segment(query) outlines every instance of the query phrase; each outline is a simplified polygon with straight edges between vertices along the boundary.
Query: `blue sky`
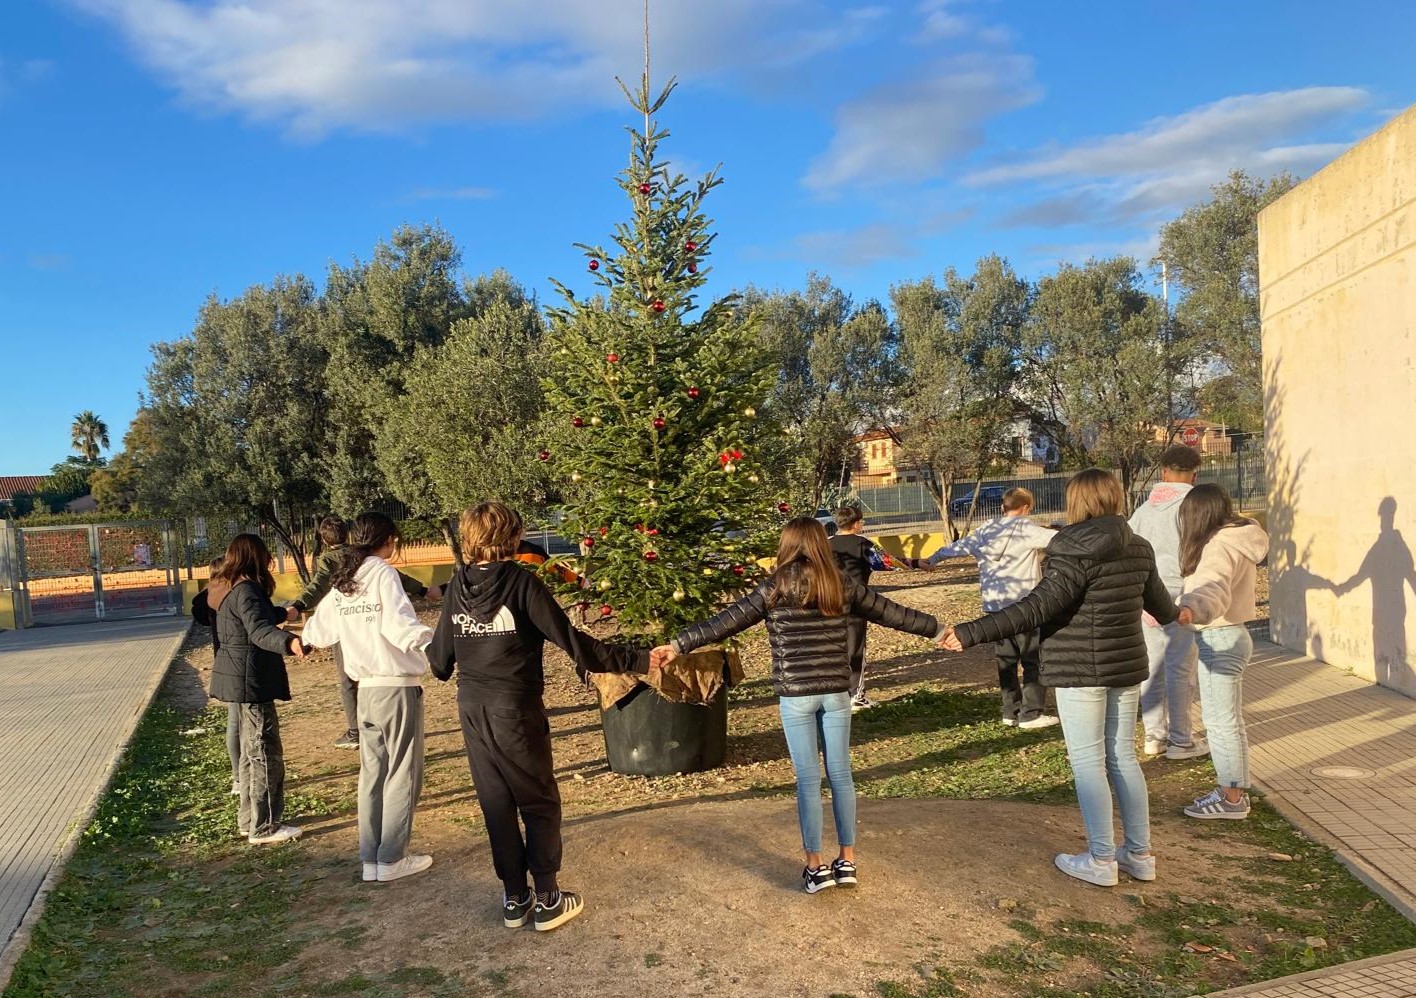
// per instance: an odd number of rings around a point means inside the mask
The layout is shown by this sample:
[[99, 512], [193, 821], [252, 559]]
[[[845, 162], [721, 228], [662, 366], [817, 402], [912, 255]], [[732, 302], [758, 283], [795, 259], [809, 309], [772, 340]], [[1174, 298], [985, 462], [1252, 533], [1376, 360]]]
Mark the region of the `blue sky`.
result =
[[[622, 126], [634, 122], [612, 79], [637, 76], [642, 60], [639, 0], [10, 0], [0, 38], [0, 474], [40, 473], [67, 455], [71, 415], [91, 407], [110, 423], [115, 449], [137, 405], [151, 342], [184, 336], [208, 293], [228, 297], [283, 272], [321, 277], [329, 262], [368, 256], [376, 241], [402, 222], [440, 221], [459, 241], [469, 273], [504, 267], [547, 299], [549, 276], [578, 282], [584, 262], [571, 243], [601, 241], [626, 209], [612, 180], [629, 153]], [[661, 118], [673, 133], [665, 151], [691, 171], [721, 162], [727, 183], [714, 194], [716, 293], [746, 286], [800, 287], [811, 270], [827, 273], [859, 299], [884, 296], [890, 286], [999, 251], [1030, 277], [1091, 255], [1152, 254], [1157, 226], [1197, 200], [1231, 169], [1309, 174], [1416, 99], [1408, 42], [1416, 33], [1416, 4], [1365, 3], [1336, 18], [1329, 3], [1058, 3], [1053, 0], [859, 0], [653, 0], [655, 78], [675, 72], [683, 85]]]

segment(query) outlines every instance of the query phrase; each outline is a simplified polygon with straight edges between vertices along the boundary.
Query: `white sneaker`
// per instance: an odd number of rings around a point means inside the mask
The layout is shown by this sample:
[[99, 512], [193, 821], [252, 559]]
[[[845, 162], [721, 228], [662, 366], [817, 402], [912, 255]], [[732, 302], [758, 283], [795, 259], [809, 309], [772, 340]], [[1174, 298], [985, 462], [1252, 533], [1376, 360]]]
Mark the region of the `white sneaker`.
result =
[[377, 863], [377, 880], [381, 883], [389, 882], [420, 873], [430, 868], [433, 862], [433, 857], [429, 855], [406, 854], [403, 859], [391, 864]]
[[241, 790], [239, 782], [233, 781], [230, 788], [230, 796], [236, 797], [240, 797]]
[[1146, 738], [1144, 742], [1143, 751], [1144, 755], [1153, 757], [1165, 754], [1169, 743], [1165, 740], [1161, 740]]
[[1115, 860], [1103, 862], [1097, 860], [1088, 852], [1078, 854], [1058, 854], [1054, 861], [1057, 868], [1064, 873], [1072, 877], [1095, 885], [1109, 887], [1119, 884], [1118, 865]]
[[851, 703], [852, 712], [873, 708], [877, 705], [871, 700], [863, 692], [853, 697]]
[[1017, 726], [1021, 729], [1027, 729], [1029, 730], [1046, 728], [1060, 724], [1059, 719], [1055, 716], [1042, 714], [1030, 720], [1018, 722]]
[[1184, 814], [1192, 818], [1242, 820], [1249, 816], [1251, 807], [1249, 795], [1245, 792], [1237, 802], [1229, 802], [1217, 787], [1194, 801], [1183, 809]]
[[1156, 859], [1153, 853], [1142, 857], [1131, 855], [1123, 845], [1117, 850], [1116, 861], [1119, 870], [1126, 873], [1134, 879], [1140, 881], [1153, 881], [1157, 879], [1156, 866]]
[[296, 826], [288, 825], [283, 825], [275, 830], [263, 836], [251, 835], [248, 839], [249, 844], [258, 845], [275, 844], [296, 839], [302, 835], [302, 829]]
[[375, 862], [364, 862], [362, 865], [362, 882], [374, 882], [378, 880], [378, 864]]
[[1017, 727], [1019, 722], [1016, 717], [1004, 717], [1002, 720], [1002, 724], [1007, 727]]
[[1203, 737], [1195, 736], [1190, 746], [1169, 745], [1165, 751], [1166, 758], [1172, 760], [1183, 760], [1203, 757], [1209, 755], [1210, 750], [1207, 741]]

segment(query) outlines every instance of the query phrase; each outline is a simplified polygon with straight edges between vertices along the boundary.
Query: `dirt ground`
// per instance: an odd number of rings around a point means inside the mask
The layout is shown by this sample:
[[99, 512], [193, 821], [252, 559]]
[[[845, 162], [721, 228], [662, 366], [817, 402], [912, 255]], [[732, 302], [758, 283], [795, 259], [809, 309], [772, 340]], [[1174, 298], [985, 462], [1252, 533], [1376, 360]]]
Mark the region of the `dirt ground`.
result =
[[[360, 883], [355, 822], [356, 753], [331, 746], [343, 725], [332, 658], [325, 652], [290, 666], [294, 701], [280, 708], [292, 804], [286, 819], [304, 826], [297, 864], [319, 870], [321, 890], [302, 899], [295, 921], [305, 928], [328, 926], [329, 943], [309, 945], [299, 958], [302, 980], [329, 981], [426, 964], [461, 980], [464, 994], [711, 995], [725, 996], [875, 994], [880, 980], [927, 980], [931, 967], [968, 959], [1018, 937], [1013, 920], [1127, 923], [1144, 904], [1162, 905], [1176, 892], [1206, 895], [1206, 864], [1170, 861], [1181, 856], [1259, 856], [1256, 847], [1219, 839], [1177, 816], [1189, 787], [1153, 783], [1153, 793], [1175, 797], [1153, 805], [1163, 880], [1106, 891], [1066, 879], [1050, 867], [1053, 854], [1085, 848], [1076, 807], [986, 800], [860, 800], [861, 888], [807, 896], [799, 888], [800, 857], [790, 767], [767, 675], [766, 641], [757, 636], [743, 648], [748, 680], [731, 695], [728, 765], [708, 773], [653, 779], [616, 776], [608, 771], [594, 696], [579, 686], [563, 654], [547, 649], [547, 695], [566, 816], [565, 886], [585, 894], [588, 912], [574, 924], [545, 936], [501, 927], [498, 890], [457, 727], [454, 687], [429, 678], [426, 689], [427, 773], [413, 846], [436, 856], [431, 873], [387, 886]], [[925, 641], [871, 626], [868, 689], [883, 701], [920, 689], [993, 690], [997, 679], [988, 649], [950, 657]], [[976, 574], [956, 565], [936, 574], [901, 572], [878, 580], [886, 594], [953, 622], [978, 613]], [[857, 748], [870, 762], [913, 764], [907, 733]], [[209, 646], [189, 656], [207, 682]], [[419, 608], [430, 623], [438, 609]]]

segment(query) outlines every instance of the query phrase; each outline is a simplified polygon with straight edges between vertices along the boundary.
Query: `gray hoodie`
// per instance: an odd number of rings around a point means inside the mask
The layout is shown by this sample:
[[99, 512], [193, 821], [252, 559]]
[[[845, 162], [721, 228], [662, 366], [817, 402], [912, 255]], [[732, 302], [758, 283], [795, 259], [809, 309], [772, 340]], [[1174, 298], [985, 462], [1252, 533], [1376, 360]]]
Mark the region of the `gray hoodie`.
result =
[[1146, 501], [1136, 509], [1128, 522], [1133, 532], [1150, 543], [1154, 551], [1158, 572], [1172, 599], [1178, 598], [1183, 588], [1180, 567], [1179, 506], [1193, 486], [1189, 484], [1162, 482], [1153, 487]]

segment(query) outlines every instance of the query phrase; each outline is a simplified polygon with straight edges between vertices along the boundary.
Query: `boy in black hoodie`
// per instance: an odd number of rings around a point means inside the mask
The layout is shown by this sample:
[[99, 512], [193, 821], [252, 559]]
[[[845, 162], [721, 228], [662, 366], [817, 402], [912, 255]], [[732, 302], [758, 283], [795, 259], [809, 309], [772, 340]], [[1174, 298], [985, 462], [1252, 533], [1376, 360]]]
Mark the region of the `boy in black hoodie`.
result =
[[[547, 639], [565, 651], [578, 666], [592, 672], [649, 672], [649, 651], [608, 645], [574, 628], [545, 585], [515, 560], [523, 528], [520, 515], [500, 503], [485, 503], [463, 512], [460, 519], [461, 548], [468, 562], [450, 579], [441, 616], [428, 652], [433, 674], [446, 682], [456, 669], [460, 721], [473, 780], [488, 832], [496, 873], [503, 883], [503, 921], [508, 928], [519, 928], [532, 918], [538, 931], [551, 930], [577, 916], [584, 908], [580, 896], [559, 889], [557, 878], [562, 856], [561, 805], [551, 749], [550, 728], [542, 700], [544, 688], [543, 651]], [[529, 872], [535, 891], [526, 887]]]
[[[835, 513], [838, 532], [830, 538], [830, 546], [843, 576], [849, 581], [868, 589], [872, 571], [872, 556], [876, 550], [875, 544], [863, 535], [864, 524], [861, 510], [854, 506], [842, 506]], [[853, 711], [873, 707], [874, 703], [866, 696], [863, 686], [867, 624], [865, 618], [852, 616], [847, 621], [847, 650], [851, 673], [850, 690]]]

